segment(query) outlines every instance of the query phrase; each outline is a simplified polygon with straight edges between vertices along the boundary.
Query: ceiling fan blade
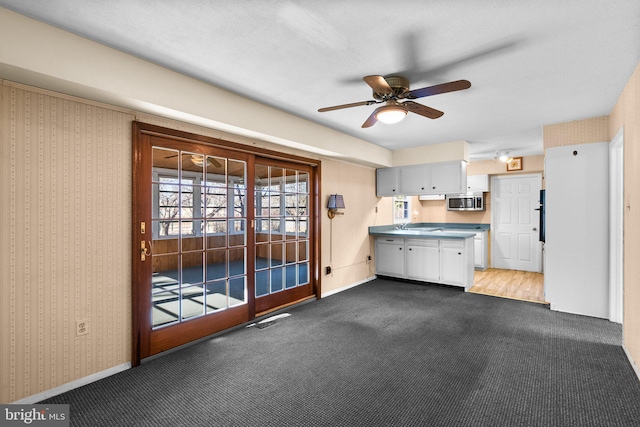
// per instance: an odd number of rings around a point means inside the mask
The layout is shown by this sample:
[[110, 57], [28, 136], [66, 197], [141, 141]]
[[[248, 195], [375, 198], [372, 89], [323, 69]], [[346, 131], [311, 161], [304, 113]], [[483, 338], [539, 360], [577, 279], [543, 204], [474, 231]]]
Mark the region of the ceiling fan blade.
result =
[[382, 95], [386, 94], [393, 95], [394, 93], [393, 89], [389, 85], [385, 79], [381, 76], [377, 75], [370, 75], [372, 76], [367, 76], [362, 79], [373, 89], [374, 93], [380, 94]]
[[406, 101], [400, 104], [400, 105], [408, 111], [418, 114], [431, 119], [436, 119], [442, 116], [445, 112], [411, 101]]
[[376, 101], [371, 100], [369, 101], [365, 101], [347, 104], [345, 104], [334, 106], [322, 108], [317, 111], [319, 112], [324, 112], [353, 107], [369, 105], [377, 103]]
[[402, 97], [408, 99], [414, 99], [433, 95], [456, 91], [467, 89], [471, 87], [471, 83], [466, 80], [458, 80], [447, 83], [426, 87], [409, 91]]
[[376, 115], [379, 111], [384, 110], [386, 106], [387, 105], [376, 108], [363, 124], [361, 127], [363, 128], [367, 128], [372, 126], [378, 122]]

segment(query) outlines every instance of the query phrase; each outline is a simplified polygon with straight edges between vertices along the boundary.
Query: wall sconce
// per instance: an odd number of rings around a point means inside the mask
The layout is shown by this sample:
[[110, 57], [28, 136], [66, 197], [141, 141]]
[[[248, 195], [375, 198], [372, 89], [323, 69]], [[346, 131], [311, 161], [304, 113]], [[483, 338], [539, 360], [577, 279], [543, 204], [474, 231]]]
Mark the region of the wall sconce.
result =
[[334, 194], [329, 196], [327, 205], [328, 211], [328, 218], [333, 219], [337, 215], [342, 215], [343, 213], [336, 211], [339, 209], [345, 209], [344, 199], [342, 195]]

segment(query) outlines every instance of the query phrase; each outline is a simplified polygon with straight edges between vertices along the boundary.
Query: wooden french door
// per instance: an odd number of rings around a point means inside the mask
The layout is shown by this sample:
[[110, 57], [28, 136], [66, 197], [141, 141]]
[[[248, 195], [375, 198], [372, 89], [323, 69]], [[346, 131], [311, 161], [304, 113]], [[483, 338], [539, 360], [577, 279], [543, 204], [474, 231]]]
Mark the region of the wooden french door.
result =
[[271, 309], [320, 294], [318, 284], [314, 279], [317, 268], [317, 255], [315, 199], [318, 178], [316, 168], [307, 164], [274, 159], [242, 150], [232, 143], [228, 148], [220, 141], [134, 122], [133, 197], [133, 362], [136, 366], [141, 359], [246, 322]]

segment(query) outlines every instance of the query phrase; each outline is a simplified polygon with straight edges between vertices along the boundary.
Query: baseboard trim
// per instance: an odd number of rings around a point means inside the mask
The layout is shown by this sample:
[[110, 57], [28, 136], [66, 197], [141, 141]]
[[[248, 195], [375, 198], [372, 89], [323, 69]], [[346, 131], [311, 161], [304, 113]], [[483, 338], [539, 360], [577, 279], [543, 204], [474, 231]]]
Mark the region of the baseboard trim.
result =
[[372, 276], [365, 279], [345, 286], [325, 293], [322, 293], [321, 298], [324, 298], [341, 292], [352, 288], [358, 286], [376, 279], [376, 276]]
[[625, 345], [622, 346], [622, 347], [629, 361], [637, 376], [639, 381], [640, 381], [640, 369], [636, 363], [635, 362]]
[[34, 404], [46, 399], [80, 387], [129, 369], [133, 366], [128, 362], [87, 376], [37, 394], [13, 402], [13, 404]]

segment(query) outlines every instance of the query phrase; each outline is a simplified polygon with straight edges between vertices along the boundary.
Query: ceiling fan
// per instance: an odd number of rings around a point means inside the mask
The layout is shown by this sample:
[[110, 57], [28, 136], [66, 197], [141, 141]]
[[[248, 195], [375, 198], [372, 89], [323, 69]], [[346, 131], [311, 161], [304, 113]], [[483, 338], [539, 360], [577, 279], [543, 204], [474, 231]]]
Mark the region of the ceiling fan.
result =
[[[182, 153], [183, 157], [183, 161], [189, 161], [199, 167], [203, 167], [205, 155], [194, 154]], [[212, 165], [217, 168], [221, 168], [223, 166], [215, 157], [206, 156], [208, 165]], [[177, 157], [181, 154], [176, 154], [174, 155], [166, 156], [165, 159], [168, 159]]]
[[358, 102], [322, 108], [317, 112], [324, 112], [353, 107], [385, 103], [385, 105], [376, 108], [363, 124], [362, 128], [372, 127], [378, 120], [384, 123], [396, 123], [400, 121], [410, 112], [429, 118], [434, 119], [441, 117], [444, 113], [436, 109], [411, 101], [415, 99], [450, 92], [471, 88], [471, 83], [466, 80], [459, 80], [413, 90], [409, 90], [409, 80], [401, 76], [393, 76], [385, 77], [377, 75], [373, 75], [362, 78], [373, 90], [373, 100]]

